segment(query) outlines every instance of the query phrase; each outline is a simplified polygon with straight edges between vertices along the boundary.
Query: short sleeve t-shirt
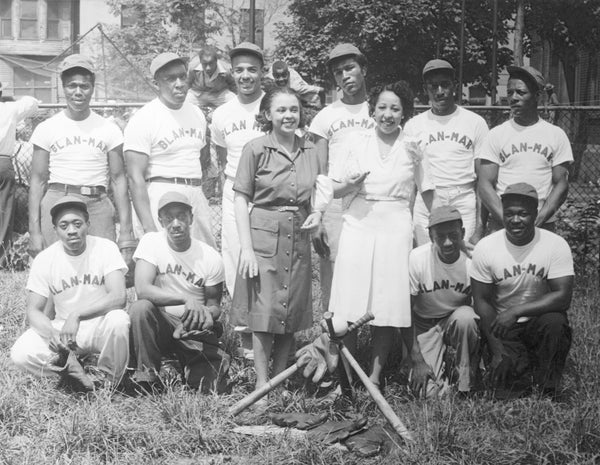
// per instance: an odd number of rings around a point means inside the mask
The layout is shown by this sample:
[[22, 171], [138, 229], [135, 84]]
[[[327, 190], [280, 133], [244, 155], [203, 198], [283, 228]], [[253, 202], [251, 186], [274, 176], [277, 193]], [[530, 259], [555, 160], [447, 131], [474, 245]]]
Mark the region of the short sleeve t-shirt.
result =
[[207, 126], [205, 117], [198, 107], [185, 101], [180, 109], [171, 109], [166, 106], [157, 98], [148, 103], [133, 115], [125, 129], [124, 140], [124, 151], [130, 150], [149, 155], [148, 165], [145, 175], [146, 180], [154, 176], [167, 177], [179, 177], [200, 179], [202, 175], [202, 170], [200, 162], [200, 151], [205, 146]]
[[85, 251], [80, 256], [71, 256], [65, 253], [62, 242], [58, 241], [41, 252], [33, 261], [26, 286], [28, 290], [47, 298], [52, 295], [56, 311], [56, 320], [66, 320], [73, 309], [82, 308], [89, 306], [106, 295], [105, 278], [110, 272], [119, 271], [125, 274], [127, 267], [116, 244], [107, 239], [88, 235], [86, 239], [87, 243]]
[[20, 97], [16, 102], [0, 102], [0, 155], [7, 155], [12, 156], [15, 150], [16, 134], [16, 129], [17, 123], [27, 117], [32, 115], [37, 111], [38, 103], [36, 99], [28, 96]]
[[49, 153], [49, 182], [87, 186], [108, 186], [108, 153], [123, 143], [123, 136], [118, 126], [92, 111], [86, 120], [76, 121], [67, 117], [64, 110], [38, 125], [31, 136], [30, 142]]
[[260, 101], [262, 100], [262, 94], [261, 97], [249, 104], [243, 104], [236, 98], [231, 100], [220, 106], [214, 111], [210, 128], [212, 137], [216, 145], [227, 149], [227, 163], [225, 169], [225, 175], [235, 179], [242, 152], [244, 146], [251, 140], [264, 135], [260, 125], [256, 120], [256, 116], [259, 112]]
[[437, 254], [433, 244], [429, 243], [412, 250], [409, 257], [409, 278], [411, 295], [415, 297], [413, 311], [422, 318], [443, 318], [447, 316], [460, 306], [471, 304], [471, 292], [469, 272], [471, 261], [462, 251], [457, 262], [450, 264], [443, 263]]
[[424, 150], [430, 165], [430, 175], [436, 187], [450, 187], [472, 183], [475, 179], [474, 161], [481, 149], [488, 131], [487, 125], [484, 119], [475, 113], [459, 106], [452, 114], [442, 116], [434, 115], [431, 109], [412, 118], [405, 124], [405, 132], [410, 136], [417, 138]]
[[349, 134], [360, 131], [367, 131], [375, 127], [375, 122], [369, 115], [369, 108], [367, 102], [354, 105], [345, 104], [341, 100], [337, 100], [330, 105], [322, 109], [314, 118], [311, 123], [309, 130], [310, 132], [327, 140], [328, 142], [328, 172], [331, 177], [339, 178], [341, 171], [346, 163], [347, 153], [345, 141]]
[[[574, 275], [573, 261], [571, 251], [566, 241], [558, 235], [542, 229], [536, 228], [534, 239], [530, 243], [523, 246], [516, 246], [507, 239], [505, 230], [498, 231], [482, 239], [476, 246], [473, 252], [471, 271], [471, 277], [479, 282], [493, 284], [495, 288], [493, 306], [500, 313], [516, 305], [533, 301], [549, 292], [548, 280]], [[518, 322], [527, 321], [529, 317], [520, 317]]]
[[[140, 241], [133, 257], [136, 261], [142, 259], [156, 267], [157, 273], [155, 284], [162, 289], [169, 290], [173, 295], [186, 296], [195, 296], [204, 301], [204, 287], [209, 286], [214, 286], [224, 281], [224, 274], [221, 256], [215, 249], [200, 241], [192, 238], [191, 248], [183, 252], [177, 252], [168, 245], [165, 231], [146, 233]], [[184, 305], [165, 306], [165, 311], [178, 317], [182, 316], [184, 312]]]
[[496, 190], [500, 196], [509, 185], [520, 182], [527, 182], [536, 188], [540, 201], [540, 205], [547, 199], [552, 187], [552, 168], [565, 163], [573, 163], [573, 156], [571, 146], [565, 132], [560, 128], [541, 119], [532, 126], [521, 126], [511, 119], [492, 129], [489, 134], [480, 153], [479, 158], [493, 162], [499, 166]]

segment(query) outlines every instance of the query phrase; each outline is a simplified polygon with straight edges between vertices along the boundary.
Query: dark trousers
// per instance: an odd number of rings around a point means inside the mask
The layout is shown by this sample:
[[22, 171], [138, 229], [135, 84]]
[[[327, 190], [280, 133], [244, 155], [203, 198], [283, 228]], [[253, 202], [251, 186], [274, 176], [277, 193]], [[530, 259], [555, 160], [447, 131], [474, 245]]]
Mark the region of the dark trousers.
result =
[[158, 381], [162, 356], [176, 355], [184, 371], [184, 379], [189, 386], [200, 389], [204, 392], [217, 389], [218, 393], [222, 389], [229, 367], [230, 357], [220, 347], [217, 337], [213, 334], [203, 336], [197, 340], [186, 339], [178, 340], [173, 338], [173, 333], [180, 319], [158, 308], [147, 300], [138, 300], [131, 305], [129, 309], [131, 324], [130, 342], [131, 346], [130, 365], [135, 369], [134, 380], [138, 382], [148, 382], [152, 383]]
[[526, 322], [517, 324], [510, 330], [508, 336], [501, 341], [512, 362], [512, 377], [514, 381], [527, 379], [544, 390], [557, 390], [571, 344], [572, 332], [565, 313], [551, 312], [532, 319]]
[[15, 174], [12, 159], [6, 156], [0, 156], [0, 247], [0, 264], [4, 267], [5, 261], [8, 257], [5, 257], [11, 245], [13, 225], [13, 215], [15, 195]]

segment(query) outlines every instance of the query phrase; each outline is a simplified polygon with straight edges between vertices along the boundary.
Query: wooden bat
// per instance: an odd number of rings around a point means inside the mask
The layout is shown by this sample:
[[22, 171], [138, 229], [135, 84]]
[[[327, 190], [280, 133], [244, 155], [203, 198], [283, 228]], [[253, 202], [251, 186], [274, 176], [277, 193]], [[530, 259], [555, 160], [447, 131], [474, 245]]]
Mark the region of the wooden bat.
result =
[[340, 344], [341, 355], [347, 360], [350, 365], [358, 375], [363, 384], [381, 412], [389, 423], [400, 436], [407, 442], [414, 442], [414, 438], [411, 432], [406, 427], [390, 406], [383, 396], [380, 391], [369, 378], [347, 348], [342, 344]]
[[[268, 383], [248, 395], [235, 404], [229, 409], [229, 413], [234, 417], [263, 397], [269, 392], [281, 384], [295, 373], [300, 368], [296, 363], [291, 366], [271, 379], [270, 379]], [[348, 332], [355, 330], [375, 317], [372, 314], [368, 313], [349, 326]], [[331, 313], [327, 312], [324, 316], [329, 318], [328, 326], [331, 325]], [[330, 334], [334, 334], [332, 331]]]

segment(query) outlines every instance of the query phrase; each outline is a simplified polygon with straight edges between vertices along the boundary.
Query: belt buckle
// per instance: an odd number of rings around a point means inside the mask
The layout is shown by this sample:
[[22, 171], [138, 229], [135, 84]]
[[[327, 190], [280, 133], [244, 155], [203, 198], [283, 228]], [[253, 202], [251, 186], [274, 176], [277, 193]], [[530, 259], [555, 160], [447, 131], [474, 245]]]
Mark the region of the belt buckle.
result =
[[86, 195], [89, 196], [93, 195], [93, 188], [88, 186], [81, 186], [80, 188], [80, 192], [82, 195]]

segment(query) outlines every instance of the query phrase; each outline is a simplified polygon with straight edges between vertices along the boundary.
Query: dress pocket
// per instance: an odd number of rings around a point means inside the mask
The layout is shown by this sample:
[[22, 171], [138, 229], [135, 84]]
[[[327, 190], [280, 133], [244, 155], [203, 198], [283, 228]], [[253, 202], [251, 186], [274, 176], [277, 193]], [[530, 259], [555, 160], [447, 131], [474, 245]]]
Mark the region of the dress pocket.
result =
[[271, 257], [275, 256], [277, 252], [279, 224], [277, 220], [270, 219], [251, 216], [250, 221], [251, 235], [253, 247], [256, 254], [265, 257]]

